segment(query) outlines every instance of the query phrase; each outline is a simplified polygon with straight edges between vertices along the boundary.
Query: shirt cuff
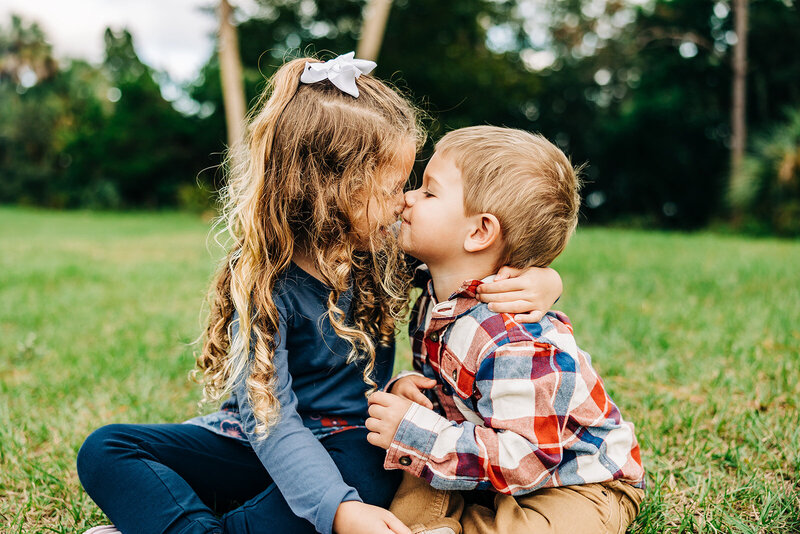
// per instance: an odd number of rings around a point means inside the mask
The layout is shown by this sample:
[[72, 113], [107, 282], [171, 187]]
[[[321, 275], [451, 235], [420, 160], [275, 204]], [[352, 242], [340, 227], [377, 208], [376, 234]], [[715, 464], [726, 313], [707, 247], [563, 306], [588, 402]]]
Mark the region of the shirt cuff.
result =
[[440, 431], [447, 427], [452, 426], [449, 420], [416, 403], [412, 403], [403, 418], [394, 436], [385, 458], [384, 465], [385, 469], [402, 469], [419, 478], [427, 462]]
[[414, 375], [419, 376], [423, 378], [427, 378], [423, 374], [416, 371], [410, 371], [406, 370], [408, 371], [403, 371], [398, 374], [394, 377], [384, 386], [383, 391], [389, 392], [393, 384], [398, 380], [405, 377]]
[[321, 534], [332, 534], [335, 515], [339, 505], [343, 502], [350, 501], [357, 501], [362, 502], [356, 490], [346, 485], [344, 493], [341, 486], [335, 486], [325, 493], [320, 503], [318, 513], [319, 520], [316, 526], [318, 527]]

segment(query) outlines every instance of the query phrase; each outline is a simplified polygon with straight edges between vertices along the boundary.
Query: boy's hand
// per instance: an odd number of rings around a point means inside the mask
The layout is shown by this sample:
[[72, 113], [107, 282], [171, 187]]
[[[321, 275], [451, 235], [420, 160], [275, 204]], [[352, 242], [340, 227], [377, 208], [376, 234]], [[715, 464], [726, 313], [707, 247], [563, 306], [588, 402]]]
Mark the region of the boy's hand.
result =
[[477, 288], [478, 298], [481, 302], [489, 303], [489, 310], [498, 313], [514, 313], [516, 321], [526, 323], [539, 322], [560, 296], [563, 290], [562, 282], [558, 273], [553, 269], [532, 267], [522, 270], [505, 266], [500, 269], [494, 281], [482, 284]]
[[370, 432], [367, 437], [368, 442], [384, 449], [389, 448], [399, 425], [412, 402], [409, 400], [390, 393], [376, 391], [368, 397], [370, 417], [366, 420], [365, 425]]
[[408, 375], [395, 381], [390, 388], [389, 392], [417, 403], [429, 409], [433, 409], [433, 404], [420, 390], [433, 388], [436, 384], [436, 380], [417, 375]]
[[382, 508], [357, 501], [346, 501], [339, 504], [335, 515], [333, 525], [333, 531], [338, 534], [411, 534], [411, 530], [402, 523], [394, 514]]

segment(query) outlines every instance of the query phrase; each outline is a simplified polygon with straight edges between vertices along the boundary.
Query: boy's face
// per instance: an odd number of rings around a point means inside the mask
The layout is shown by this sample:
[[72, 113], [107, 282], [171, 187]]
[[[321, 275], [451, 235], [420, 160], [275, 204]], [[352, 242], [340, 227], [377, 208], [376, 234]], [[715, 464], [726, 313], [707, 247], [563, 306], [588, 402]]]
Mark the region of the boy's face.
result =
[[399, 235], [399, 242], [404, 251], [430, 265], [453, 259], [464, 253], [463, 243], [469, 229], [469, 222], [464, 210], [463, 186], [461, 173], [451, 158], [436, 152], [426, 166], [421, 187], [405, 194], [405, 207], [402, 213], [402, 223]]

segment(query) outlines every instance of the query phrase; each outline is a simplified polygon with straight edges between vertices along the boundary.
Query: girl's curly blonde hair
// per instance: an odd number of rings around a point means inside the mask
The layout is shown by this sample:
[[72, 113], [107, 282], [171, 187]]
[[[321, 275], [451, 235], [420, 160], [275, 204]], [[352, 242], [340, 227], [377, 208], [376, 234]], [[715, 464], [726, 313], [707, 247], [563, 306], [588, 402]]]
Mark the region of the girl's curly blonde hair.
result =
[[[228, 184], [222, 191], [223, 210], [218, 221], [232, 243], [211, 287], [211, 309], [202, 352], [197, 359], [196, 379], [204, 384], [204, 401], [218, 401], [229, 392], [238, 378], [249, 369], [245, 382], [256, 420], [256, 431], [264, 438], [277, 419], [280, 407], [275, 394], [276, 371], [273, 362], [279, 318], [272, 290], [298, 250], [311, 260], [325, 284], [331, 289], [327, 302], [329, 320], [336, 333], [352, 345], [347, 363], [364, 358], [363, 379], [372, 388], [376, 343], [389, 344], [393, 338], [396, 320], [406, 312], [409, 281], [405, 261], [395, 239], [378, 225], [372, 225], [367, 237], [355, 231], [354, 223], [368, 216], [369, 198], [388, 201], [391, 194], [383, 176], [396, 165], [401, 150], [411, 144], [417, 149], [424, 141], [416, 110], [404, 98], [375, 78], [364, 74], [356, 81], [360, 94], [357, 99], [343, 93], [326, 80], [313, 84], [300, 84], [299, 79], [308, 57], [287, 62], [275, 73], [249, 119], [247, 143], [242, 154], [228, 153]], [[337, 305], [341, 294], [353, 287], [354, 322], [350, 323]], [[238, 311], [239, 334], [231, 337], [233, 314]]]

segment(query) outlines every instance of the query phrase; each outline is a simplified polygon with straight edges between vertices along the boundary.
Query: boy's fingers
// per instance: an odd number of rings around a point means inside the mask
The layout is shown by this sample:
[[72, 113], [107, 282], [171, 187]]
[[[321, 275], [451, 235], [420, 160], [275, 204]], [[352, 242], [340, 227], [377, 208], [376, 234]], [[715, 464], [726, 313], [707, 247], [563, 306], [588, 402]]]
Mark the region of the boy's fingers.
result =
[[411, 400], [429, 409], [433, 409], [433, 406], [430, 400], [421, 393], [422, 392], [416, 391], [412, 396], [414, 397]]
[[514, 318], [517, 322], [522, 323], [536, 323], [542, 320], [546, 312], [535, 311], [528, 313], [521, 313], [515, 314]]
[[418, 388], [426, 389], [430, 389], [436, 385], [436, 380], [429, 378], [413, 375], [412, 380]]
[[378, 423], [377, 419], [370, 417], [371, 418], [367, 418], [365, 422], [365, 426], [368, 430], [372, 432], [376, 432], [378, 431], [377, 427]]
[[367, 441], [371, 444], [376, 446], [380, 446], [379, 444], [380, 438], [380, 434], [376, 432], [370, 432], [367, 436]]
[[393, 394], [386, 393], [381, 391], [374, 391], [369, 397], [367, 402], [371, 405], [375, 405], [390, 406], [393, 399]]
[[374, 404], [369, 406], [368, 410], [368, 414], [372, 417], [376, 419], [383, 419], [386, 414], [387, 408], [381, 405]]

